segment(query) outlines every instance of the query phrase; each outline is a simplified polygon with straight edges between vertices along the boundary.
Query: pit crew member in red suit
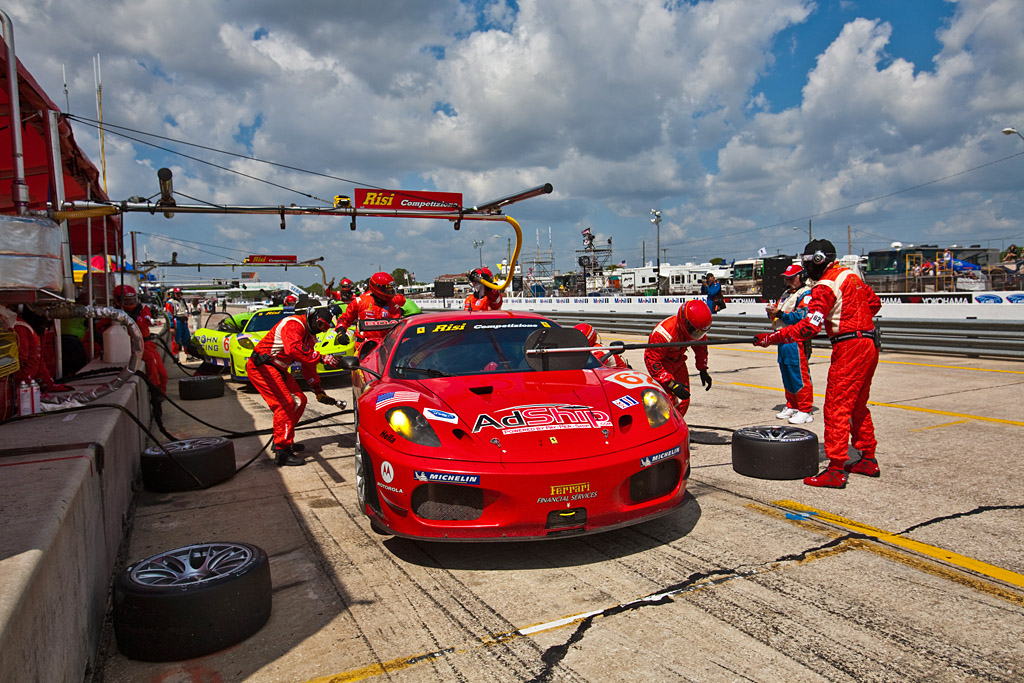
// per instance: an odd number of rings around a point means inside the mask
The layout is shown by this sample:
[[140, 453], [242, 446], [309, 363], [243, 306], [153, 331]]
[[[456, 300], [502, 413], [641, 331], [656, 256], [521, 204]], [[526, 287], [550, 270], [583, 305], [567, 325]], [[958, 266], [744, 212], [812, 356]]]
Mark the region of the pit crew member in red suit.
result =
[[349, 304], [355, 297], [353, 282], [347, 278], [342, 278], [340, 282], [337, 290], [333, 290], [333, 279], [328, 284], [326, 293], [329, 298], [341, 304]]
[[[754, 344], [762, 347], [812, 338], [824, 326], [833, 346], [824, 403], [825, 451], [829, 459], [829, 466], [818, 475], [803, 479], [806, 485], [844, 489], [849, 472], [875, 477], [879, 476], [873, 423], [867, 406], [871, 382], [879, 358], [873, 319], [882, 306], [875, 292], [850, 270], [837, 264], [835, 247], [829, 240], [812, 240], [804, 248], [803, 263], [809, 277], [815, 281], [806, 317], [794, 324], [772, 332], [756, 335]], [[848, 444], [852, 435], [853, 448], [860, 450], [861, 458], [851, 465], [848, 456]]]
[[[593, 354], [601, 363], [607, 367], [628, 369], [630, 367], [621, 354], [614, 354], [610, 352], [602, 351], [594, 351]], [[590, 325], [585, 323], [575, 325], [575, 329], [579, 330], [587, 339], [588, 345], [592, 347], [601, 345], [599, 336], [594, 328]]]
[[473, 292], [464, 299], [464, 311], [477, 311], [500, 310], [503, 303], [503, 295], [501, 291], [484, 286], [482, 280], [494, 284], [493, 274], [488, 268], [484, 267], [472, 271], [466, 275], [473, 284]]
[[[161, 394], [166, 394], [168, 378], [166, 367], [154, 341], [150, 340], [152, 320], [151, 311], [147, 305], [140, 304], [136, 290], [129, 285], [119, 285], [113, 289], [113, 304], [133, 318], [140, 330], [144, 342], [142, 358], [144, 363], [147, 377], [152, 384], [158, 388]], [[97, 325], [98, 334], [103, 330]], [[105, 321], [106, 327], [113, 323]]]
[[395, 293], [394, 279], [389, 273], [379, 272], [371, 276], [368, 286], [368, 291], [352, 301], [338, 318], [336, 326], [336, 343], [344, 345], [349, 343], [347, 328], [357, 321], [356, 336], [359, 343], [369, 340], [381, 340], [386, 334], [403, 315], [402, 307], [405, 303], [405, 296]]
[[17, 339], [19, 363], [19, 370], [12, 375], [16, 387], [23, 381], [27, 383], [36, 380], [41, 390], [46, 392], [71, 391], [73, 387], [62, 384], [56, 384], [49, 369], [43, 359], [40, 331], [45, 319], [42, 315], [38, 315], [33, 312], [19, 312], [13, 327]]
[[[808, 362], [811, 348], [810, 339], [778, 345], [778, 362], [781, 370], [787, 406], [775, 417], [781, 419], [788, 419], [791, 424], [802, 424], [812, 422], [813, 391]], [[765, 308], [775, 330], [793, 324], [806, 317], [811, 288], [804, 283], [804, 271], [801, 265], [792, 264], [782, 274], [788, 288], [777, 301], [769, 303]]]
[[[644, 358], [649, 374], [676, 398], [676, 406], [681, 415], [685, 415], [689, 405], [690, 396], [689, 379], [686, 364], [686, 347], [646, 348]], [[686, 342], [704, 339], [712, 323], [712, 314], [705, 301], [696, 299], [682, 304], [675, 315], [660, 322], [649, 336], [649, 343]], [[708, 371], [708, 352], [706, 346], [695, 346], [694, 351], [695, 363], [705, 390], [710, 390], [713, 382]]]
[[329, 329], [333, 319], [328, 308], [310, 308], [305, 313], [286, 317], [277, 323], [257, 345], [247, 363], [248, 377], [273, 412], [273, 437], [276, 465], [281, 466], [300, 466], [305, 464], [303, 457], [295, 453], [305, 450], [303, 445], [294, 443], [295, 427], [304, 412], [307, 400], [289, 369], [292, 363], [300, 362], [304, 377], [320, 403], [336, 405], [336, 401], [324, 392], [316, 368], [317, 363], [322, 362], [329, 367], [337, 367], [338, 359], [331, 355], [323, 356], [315, 350], [316, 335]]

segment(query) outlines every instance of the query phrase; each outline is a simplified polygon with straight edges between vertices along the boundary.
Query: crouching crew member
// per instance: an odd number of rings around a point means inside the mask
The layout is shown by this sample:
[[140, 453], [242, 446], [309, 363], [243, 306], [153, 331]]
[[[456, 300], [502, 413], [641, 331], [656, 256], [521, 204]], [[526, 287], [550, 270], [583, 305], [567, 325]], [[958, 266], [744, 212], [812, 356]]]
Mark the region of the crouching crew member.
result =
[[[649, 374], [676, 398], [676, 406], [682, 416], [686, 414], [690, 400], [689, 378], [686, 363], [686, 347], [646, 348], [644, 358]], [[665, 319], [650, 334], [649, 343], [685, 342], [703, 340], [712, 323], [712, 314], [705, 301], [694, 299], [680, 306], [676, 315]], [[694, 346], [695, 363], [705, 390], [710, 390], [712, 382], [708, 369], [708, 351], [706, 346]]]
[[488, 268], [482, 267], [468, 273], [467, 277], [473, 285], [473, 292], [466, 297], [464, 304], [464, 311], [477, 311], [500, 310], [503, 303], [503, 295], [501, 291], [486, 286], [482, 282], [494, 283], [493, 274]]
[[[119, 285], [113, 289], [113, 304], [131, 317], [139, 328], [144, 341], [142, 357], [144, 363], [146, 375], [152, 385], [158, 389], [162, 395], [166, 395], [168, 379], [168, 375], [166, 367], [155, 343], [151, 338], [151, 326], [153, 322], [149, 306], [140, 303], [136, 290], [128, 285]], [[97, 329], [101, 333], [101, 328], [98, 324]]]
[[[836, 249], [829, 240], [813, 240], [806, 245], [802, 259], [807, 275], [815, 281], [805, 318], [776, 332], [759, 334], [754, 339], [754, 345], [765, 347], [772, 345], [810, 339], [824, 326], [832, 344], [831, 364], [828, 374], [824, 405], [824, 444], [829, 463], [828, 468], [815, 476], [803, 479], [806, 485], [844, 489], [848, 472], [879, 477], [873, 423], [867, 406], [871, 383], [879, 356], [873, 321], [881, 306], [878, 295], [852, 271], [836, 263]], [[860, 450], [861, 458], [850, 466], [847, 449], [852, 432], [853, 448]]]
[[[592, 353], [605, 367], [629, 369], [630, 367], [621, 354], [615, 354], [609, 351], [593, 351]], [[588, 345], [592, 347], [601, 345], [600, 338], [596, 330], [591, 325], [584, 323], [575, 325], [575, 329], [580, 331], [587, 339]]]
[[402, 308], [406, 303], [405, 296], [395, 293], [394, 279], [389, 273], [379, 272], [371, 276], [367, 292], [353, 300], [339, 317], [336, 326], [336, 343], [343, 346], [349, 343], [347, 328], [358, 321], [356, 332], [357, 342], [361, 343], [367, 340], [379, 341], [403, 316]]
[[316, 368], [317, 363], [323, 362], [327, 367], [336, 367], [339, 361], [332, 355], [323, 356], [315, 350], [316, 335], [331, 328], [332, 316], [328, 308], [310, 308], [303, 314], [286, 317], [276, 324], [257, 345], [247, 364], [248, 377], [273, 412], [273, 436], [276, 465], [281, 466], [298, 466], [306, 464], [303, 458], [295, 453], [304, 450], [302, 444], [294, 444], [295, 428], [304, 411], [307, 400], [289, 369], [292, 363], [300, 362], [304, 377], [320, 403], [336, 405], [336, 401], [324, 392]]

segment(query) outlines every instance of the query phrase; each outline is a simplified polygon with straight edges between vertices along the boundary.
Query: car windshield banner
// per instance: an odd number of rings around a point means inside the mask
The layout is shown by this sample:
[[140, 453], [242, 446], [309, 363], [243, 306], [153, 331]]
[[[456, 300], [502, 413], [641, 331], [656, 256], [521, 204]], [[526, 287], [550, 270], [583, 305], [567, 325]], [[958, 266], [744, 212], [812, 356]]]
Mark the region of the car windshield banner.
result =
[[423, 191], [376, 190], [356, 188], [355, 193], [355, 204], [357, 209], [393, 209], [415, 211], [449, 211], [461, 209], [462, 204], [462, 193]]

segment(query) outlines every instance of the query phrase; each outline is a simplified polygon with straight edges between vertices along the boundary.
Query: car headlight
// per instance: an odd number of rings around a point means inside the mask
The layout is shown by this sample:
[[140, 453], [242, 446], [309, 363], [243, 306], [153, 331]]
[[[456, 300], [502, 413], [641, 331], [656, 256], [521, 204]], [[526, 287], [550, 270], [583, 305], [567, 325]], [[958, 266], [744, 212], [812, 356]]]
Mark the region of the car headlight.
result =
[[241, 347], [250, 350], [255, 350], [255, 345], [251, 339], [244, 335], [240, 335], [236, 337], [236, 341]]
[[653, 429], [661, 426], [668, 422], [671, 414], [671, 408], [665, 396], [659, 391], [652, 389], [644, 389], [642, 392], [642, 403], [650, 425]]
[[385, 415], [386, 421], [395, 433], [416, 444], [424, 446], [437, 447], [441, 446], [439, 437], [420, 412], [411, 407], [405, 406], [388, 409]]

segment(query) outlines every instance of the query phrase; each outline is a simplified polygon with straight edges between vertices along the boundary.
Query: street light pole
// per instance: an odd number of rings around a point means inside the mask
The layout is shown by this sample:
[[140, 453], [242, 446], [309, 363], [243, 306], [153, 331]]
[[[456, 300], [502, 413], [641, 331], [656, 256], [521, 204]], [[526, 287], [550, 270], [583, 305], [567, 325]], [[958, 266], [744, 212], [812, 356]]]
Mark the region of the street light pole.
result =
[[1024, 136], [1016, 129], [1012, 127], [1007, 127], [1002, 130], [1003, 134], [1008, 135], [1012, 135], [1016, 134], [1024, 141]]
[[657, 236], [656, 251], [656, 281], [658, 293], [660, 296], [661, 292], [660, 263], [660, 232], [661, 212], [652, 208], [649, 212], [655, 217], [650, 220], [651, 223], [655, 224]]
[[[808, 242], [813, 241], [812, 226], [811, 219], [809, 219], [808, 224]], [[798, 226], [796, 226], [792, 229], [797, 230], [803, 230]]]
[[482, 246], [486, 243], [482, 240], [474, 240], [474, 248], [477, 248], [479, 252], [480, 264], [480, 268], [483, 268], [482, 255]]

